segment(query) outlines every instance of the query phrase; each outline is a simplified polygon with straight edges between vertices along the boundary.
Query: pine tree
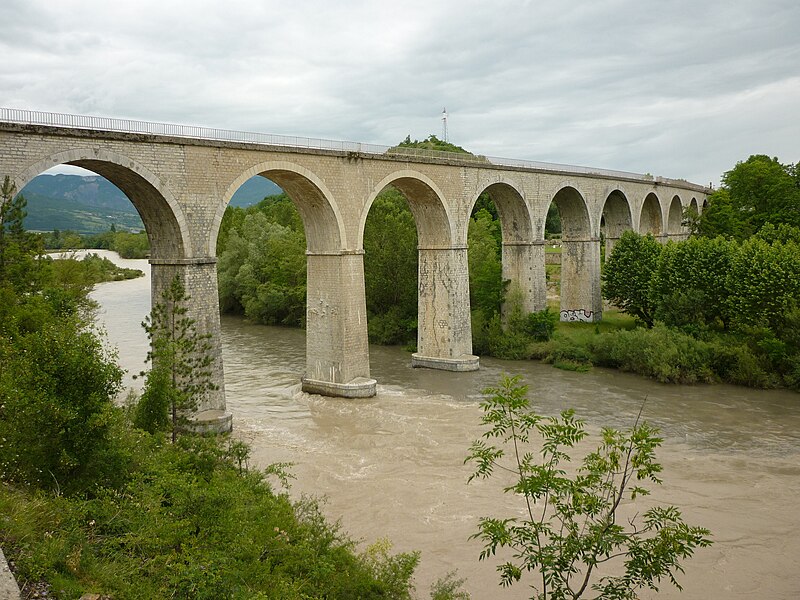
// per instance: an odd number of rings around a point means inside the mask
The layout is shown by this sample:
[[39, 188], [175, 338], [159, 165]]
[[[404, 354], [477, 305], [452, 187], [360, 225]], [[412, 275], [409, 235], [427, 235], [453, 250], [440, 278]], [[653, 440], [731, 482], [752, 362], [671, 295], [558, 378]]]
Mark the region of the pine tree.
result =
[[142, 324], [149, 338], [151, 347], [146, 360], [151, 363], [151, 370], [147, 373], [143, 394], [136, 411], [135, 421], [136, 425], [151, 432], [166, 428], [171, 430], [172, 441], [175, 442], [179, 429], [185, 429], [191, 414], [197, 409], [199, 401], [205, 394], [217, 388], [212, 379], [212, 362], [210, 335], [197, 333], [195, 320], [188, 316], [188, 304], [190, 299], [180, 278], [177, 274], [161, 295], [161, 301], [152, 308], [151, 313]]

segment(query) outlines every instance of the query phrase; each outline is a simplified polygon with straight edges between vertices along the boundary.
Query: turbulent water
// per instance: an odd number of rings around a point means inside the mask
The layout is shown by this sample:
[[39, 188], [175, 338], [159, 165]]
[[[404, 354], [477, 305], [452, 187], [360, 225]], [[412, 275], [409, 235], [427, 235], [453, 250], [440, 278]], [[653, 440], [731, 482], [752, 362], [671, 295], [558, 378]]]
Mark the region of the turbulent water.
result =
[[[730, 386], [667, 386], [631, 375], [600, 369], [580, 375], [536, 363], [482, 359], [478, 373], [450, 373], [410, 368], [410, 355], [398, 348], [370, 347], [372, 376], [379, 382], [377, 397], [361, 400], [334, 399], [301, 393], [299, 382], [305, 359], [304, 331], [251, 325], [238, 318], [222, 318], [222, 337], [228, 407], [233, 414], [235, 433], [253, 446], [253, 467], [275, 462], [293, 462], [292, 495], [307, 493], [328, 497], [325, 512], [365, 545], [387, 536], [397, 551], [421, 550], [423, 558], [416, 577], [418, 595], [425, 598], [431, 582], [456, 568], [474, 598], [528, 598], [531, 593], [524, 581], [501, 590], [492, 561], [478, 562], [481, 543], [470, 539], [480, 516], [513, 516], [521, 513], [521, 499], [502, 495], [502, 481], [465, 482], [470, 472], [463, 462], [470, 442], [480, 436], [479, 390], [496, 383], [503, 372], [523, 375], [537, 409], [549, 415], [572, 406], [595, 433], [603, 425], [630, 426], [644, 401], [644, 418], [661, 428], [665, 442], [658, 455], [664, 466], [664, 485], [654, 491], [655, 501], [679, 505], [687, 522], [712, 529], [714, 546], [699, 550], [679, 579], [686, 589], [682, 595], [664, 581], [659, 598], [800, 598], [800, 509], [800, 395], [784, 391], [759, 391]], [[93, 294], [111, 343], [118, 347], [121, 364], [132, 373], [142, 370], [147, 341], [139, 324], [149, 309], [149, 278], [98, 285]], [[110, 255], [121, 264], [147, 270], [147, 261], [124, 261]], [[647, 507], [642, 504], [623, 508], [630, 515]]]

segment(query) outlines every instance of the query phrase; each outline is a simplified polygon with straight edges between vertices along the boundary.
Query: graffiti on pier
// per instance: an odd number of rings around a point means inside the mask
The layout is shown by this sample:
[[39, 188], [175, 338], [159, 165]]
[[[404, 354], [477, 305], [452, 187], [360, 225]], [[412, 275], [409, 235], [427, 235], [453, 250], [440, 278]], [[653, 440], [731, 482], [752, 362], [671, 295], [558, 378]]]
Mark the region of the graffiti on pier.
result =
[[567, 322], [593, 322], [593, 311], [582, 309], [570, 309], [568, 310], [561, 310], [560, 315], [560, 320]]

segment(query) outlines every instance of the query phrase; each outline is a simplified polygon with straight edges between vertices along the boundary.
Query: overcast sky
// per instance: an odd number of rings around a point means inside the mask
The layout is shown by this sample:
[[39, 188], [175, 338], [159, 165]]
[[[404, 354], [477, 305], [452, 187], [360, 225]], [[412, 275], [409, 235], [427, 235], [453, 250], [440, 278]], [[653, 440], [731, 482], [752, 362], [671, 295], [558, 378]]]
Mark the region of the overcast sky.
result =
[[419, 139], [442, 132], [441, 111], [447, 107], [449, 140], [479, 154], [624, 170], [717, 184], [721, 173], [755, 152], [776, 156], [784, 163], [800, 161], [800, 0], [708, 0], [470, 1], [336, 1], [136, 0], [129, 2], [82, 0], [1, 0], [0, 5], [0, 106], [139, 119], [392, 145], [409, 135]]

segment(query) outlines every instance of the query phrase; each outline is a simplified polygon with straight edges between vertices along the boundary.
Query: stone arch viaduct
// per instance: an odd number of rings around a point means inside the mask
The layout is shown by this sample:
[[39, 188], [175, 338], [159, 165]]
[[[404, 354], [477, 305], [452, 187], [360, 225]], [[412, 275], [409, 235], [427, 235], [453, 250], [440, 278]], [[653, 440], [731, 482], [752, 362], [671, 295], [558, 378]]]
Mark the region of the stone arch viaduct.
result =
[[[111, 119], [0, 109], [0, 177], [10, 176], [19, 190], [40, 173], [61, 163], [83, 167], [107, 178], [125, 193], [141, 215], [151, 243], [153, 301], [176, 274], [182, 278], [192, 299], [191, 311], [201, 330], [213, 336], [216, 381], [223, 382], [216, 272], [216, 240], [223, 213], [234, 192], [250, 177], [261, 174], [277, 183], [295, 203], [303, 219], [307, 241], [307, 362], [302, 388], [309, 392], [348, 397], [373, 396], [376, 382], [370, 379], [362, 243], [366, 218], [373, 200], [388, 185], [399, 189], [408, 201], [418, 229], [419, 279], [418, 351], [413, 356], [413, 365], [457, 371], [478, 369], [478, 357], [472, 355], [466, 234], [472, 208], [482, 192], [490, 194], [501, 219], [503, 276], [521, 289], [526, 310], [539, 310], [546, 306], [544, 226], [549, 205], [555, 201], [563, 219], [561, 320], [599, 320], [603, 309], [600, 293], [600, 257], [601, 231], [608, 249], [625, 229], [652, 233], [662, 239], [686, 237], [680, 221], [684, 207], [701, 208], [710, 190], [688, 182], [620, 172], [352, 143], [302, 139]], [[202, 402], [197, 419], [210, 428], [229, 428], [231, 416], [225, 412], [224, 384]]]

